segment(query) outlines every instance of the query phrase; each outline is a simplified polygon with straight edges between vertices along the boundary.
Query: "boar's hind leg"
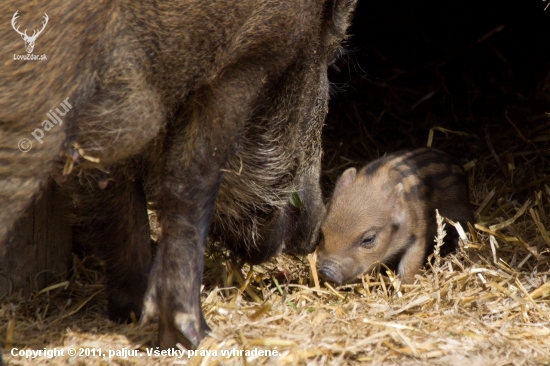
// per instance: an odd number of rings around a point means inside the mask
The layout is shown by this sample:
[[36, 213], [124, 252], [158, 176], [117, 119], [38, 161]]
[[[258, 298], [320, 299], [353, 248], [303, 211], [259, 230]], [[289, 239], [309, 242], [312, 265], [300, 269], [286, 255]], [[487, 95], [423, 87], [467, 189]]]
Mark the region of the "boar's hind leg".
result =
[[[141, 183], [115, 171], [111, 176], [105, 189], [98, 188], [98, 184], [87, 185], [78, 187], [78, 195], [76, 199], [77, 213], [76, 217], [79, 221], [75, 227], [76, 240], [80, 241], [84, 245], [90, 245], [94, 247], [105, 262], [106, 266], [108, 306], [108, 315], [110, 319], [119, 322], [129, 320], [131, 312], [140, 317], [144, 294], [147, 286], [147, 277], [152, 262], [150, 232], [145, 197]], [[104, 176], [97, 183], [105, 183]], [[94, 177], [89, 177], [92, 182]]]
[[185, 115], [179, 117], [176, 126], [169, 134], [171, 139], [158, 203], [161, 234], [158, 251], [152, 269], [144, 305], [143, 323], [159, 315], [159, 344], [163, 349], [175, 347], [178, 342], [188, 348], [196, 348], [208, 330], [201, 307], [200, 290], [204, 260], [204, 251], [215, 202], [223, 175], [222, 171], [235, 148], [237, 141], [242, 137], [245, 123], [253, 109], [252, 103], [257, 95], [263, 75], [251, 75], [255, 71], [245, 70], [236, 73], [232, 70], [226, 70], [212, 84], [196, 92]]

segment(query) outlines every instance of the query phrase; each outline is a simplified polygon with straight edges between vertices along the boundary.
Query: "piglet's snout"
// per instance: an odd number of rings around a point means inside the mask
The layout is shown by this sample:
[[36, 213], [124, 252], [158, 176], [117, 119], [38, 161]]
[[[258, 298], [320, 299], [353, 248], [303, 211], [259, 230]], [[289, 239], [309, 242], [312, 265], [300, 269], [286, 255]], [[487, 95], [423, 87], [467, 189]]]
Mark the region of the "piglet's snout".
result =
[[344, 276], [340, 268], [340, 264], [338, 262], [328, 259], [330, 260], [319, 261], [317, 269], [319, 274], [323, 280], [334, 283], [339, 285], [343, 283]]

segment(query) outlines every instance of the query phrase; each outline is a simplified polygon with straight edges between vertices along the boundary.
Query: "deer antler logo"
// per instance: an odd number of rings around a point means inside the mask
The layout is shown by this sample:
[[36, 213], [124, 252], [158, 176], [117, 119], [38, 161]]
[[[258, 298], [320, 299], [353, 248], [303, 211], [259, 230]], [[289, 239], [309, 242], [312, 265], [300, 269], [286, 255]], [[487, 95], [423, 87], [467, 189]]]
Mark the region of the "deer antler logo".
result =
[[35, 42], [37, 38], [43, 31], [47, 24], [49, 19], [46, 12], [44, 16], [45, 21], [41, 30], [34, 30], [32, 36], [28, 36], [26, 32], [27, 30], [23, 32], [19, 31], [19, 27], [16, 28], [15, 22], [18, 17], [18, 11], [16, 11], [12, 18], [11, 24], [15, 31], [20, 34], [25, 43], [25, 47], [28, 54], [32, 53], [34, 48]]

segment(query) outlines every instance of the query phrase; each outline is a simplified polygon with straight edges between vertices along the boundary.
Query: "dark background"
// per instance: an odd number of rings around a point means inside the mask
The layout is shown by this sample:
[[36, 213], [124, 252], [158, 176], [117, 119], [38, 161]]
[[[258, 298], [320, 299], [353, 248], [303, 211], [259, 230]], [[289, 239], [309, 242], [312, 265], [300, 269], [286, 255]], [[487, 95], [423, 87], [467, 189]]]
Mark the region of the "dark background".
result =
[[[550, 130], [550, 81], [550, 8], [545, 11], [547, 4], [541, 0], [474, 1], [470, 0], [390, 1], [375, 1], [359, 0], [345, 51], [329, 71], [332, 91], [329, 114], [324, 132], [324, 193], [330, 192], [336, 178], [347, 166], [359, 166], [386, 153], [401, 149], [426, 146], [430, 128], [440, 127], [466, 134], [435, 132], [432, 145], [450, 153], [463, 164], [477, 159], [478, 176], [488, 178], [498, 176], [507, 184], [516, 186], [548, 174]], [[510, 162], [514, 169], [507, 168]]]

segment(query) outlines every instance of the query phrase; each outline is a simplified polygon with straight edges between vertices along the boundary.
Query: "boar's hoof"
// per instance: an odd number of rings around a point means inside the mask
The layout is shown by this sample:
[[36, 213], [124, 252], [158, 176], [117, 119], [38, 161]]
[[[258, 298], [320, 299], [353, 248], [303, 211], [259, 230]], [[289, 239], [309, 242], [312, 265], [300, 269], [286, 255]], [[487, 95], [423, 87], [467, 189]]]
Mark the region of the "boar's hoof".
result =
[[338, 271], [332, 267], [328, 267], [324, 266], [326, 267], [319, 267], [318, 271], [321, 277], [326, 281], [334, 283], [340, 285], [343, 281], [342, 274]]
[[[158, 316], [159, 320], [159, 333], [158, 343], [161, 349], [167, 349], [176, 348], [178, 343], [187, 349], [196, 349], [202, 340], [211, 329], [207, 324], [199, 304], [196, 311], [191, 313], [189, 312], [173, 310], [173, 306], [159, 307], [156, 301], [156, 291], [151, 291], [145, 298], [142, 315], [140, 321], [140, 325], [144, 325]], [[187, 307], [180, 303], [178, 308]]]
[[173, 315], [173, 321], [165, 317], [161, 317], [159, 327], [159, 346], [163, 349], [173, 348], [178, 342], [187, 349], [195, 349], [199, 346], [200, 342], [207, 334], [210, 330], [205, 321], [201, 321], [197, 322], [195, 316], [191, 314], [182, 312], [178, 312]]

